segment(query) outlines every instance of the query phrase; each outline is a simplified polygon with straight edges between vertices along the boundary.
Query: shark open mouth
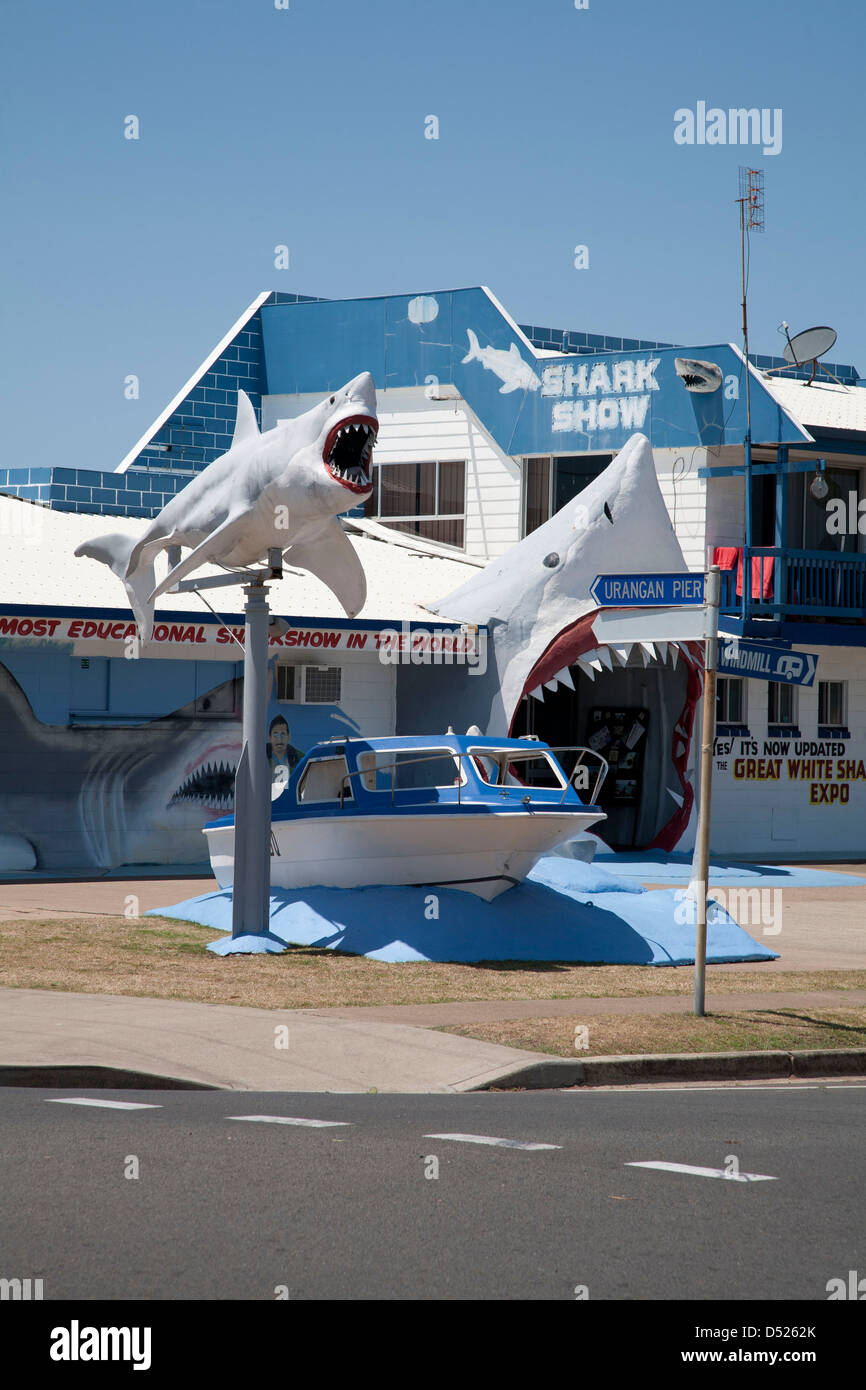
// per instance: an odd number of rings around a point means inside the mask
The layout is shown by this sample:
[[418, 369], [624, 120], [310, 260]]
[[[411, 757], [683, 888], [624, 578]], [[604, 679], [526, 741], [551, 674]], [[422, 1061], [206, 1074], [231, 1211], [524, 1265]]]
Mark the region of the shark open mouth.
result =
[[169, 806], [185, 803], [204, 806], [221, 814], [231, 810], [234, 804], [235, 768], [233, 764], [221, 760], [202, 764], [186, 777], [168, 802]]
[[323, 460], [330, 475], [351, 492], [361, 494], [369, 492], [372, 486], [369, 465], [378, 430], [377, 422], [369, 415], [357, 415], [344, 420], [329, 432], [323, 452]]
[[[670, 791], [676, 808], [670, 818], [644, 848], [670, 851], [677, 845], [688, 823], [694, 800], [694, 788], [688, 779], [688, 761], [697, 704], [703, 687], [703, 657], [700, 644], [689, 641], [678, 642], [646, 641], [617, 644], [599, 644], [594, 635], [593, 623], [601, 610], [593, 610], [560, 632], [544, 651], [526, 678], [521, 695], [543, 700], [545, 689], [555, 691], [560, 683], [573, 690], [575, 686], [569, 667], [574, 667], [592, 680], [603, 670], [613, 671], [627, 664], [635, 647], [644, 667], [657, 663], [676, 667], [678, 659], [682, 660], [688, 673], [683, 707], [674, 725], [670, 758], [679, 787]], [[509, 732], [513, 731], [519, 702], [511, 714]]]

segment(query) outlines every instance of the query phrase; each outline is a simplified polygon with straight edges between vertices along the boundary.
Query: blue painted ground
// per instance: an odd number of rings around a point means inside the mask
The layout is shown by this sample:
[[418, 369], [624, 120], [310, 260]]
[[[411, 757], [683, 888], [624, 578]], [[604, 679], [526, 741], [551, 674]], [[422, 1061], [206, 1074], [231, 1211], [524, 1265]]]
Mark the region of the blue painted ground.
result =
[[[764, 865], [713, 858], [710, 863], [709, 886], [760, 885], [766, 887], [804, 887], [855, 886], [866, 883], [866, 878], [857, 874], [814, 869], [806, 864], [782, 865]], [[691, 878], [692, 853], [674, 852], [663, 855], [653, 851], [636, 851], [616, 852], [600, 847], [593, 858], [595, 864], [615, 872], [624, 879], [646, 883], [688, 884]]]
[[[518, 960], [661, 965], [681, 965], [694, 963], [694, 905], [675, 889], [648, 891], [595, 865], [548, 856], [526, 881], [489, 904], [467, 893], [449, 889], [376, 887], [347, 890], [324, 888], [271, 891], [269, 932], [262, 937], [222, 938], [207, 948], [218, 954], [279, 951], [282, 943], [329, 948], [388, 962], [429, 961], [469, 962]], [[714, 963], [776, 959], [776, 953], [756, 942], [721, 908], [712, 908], [708, 925], [707, 961]], [[232, 909], [230, 892], [214, 891], [147, 915], [176, 917], [230, 933]]]

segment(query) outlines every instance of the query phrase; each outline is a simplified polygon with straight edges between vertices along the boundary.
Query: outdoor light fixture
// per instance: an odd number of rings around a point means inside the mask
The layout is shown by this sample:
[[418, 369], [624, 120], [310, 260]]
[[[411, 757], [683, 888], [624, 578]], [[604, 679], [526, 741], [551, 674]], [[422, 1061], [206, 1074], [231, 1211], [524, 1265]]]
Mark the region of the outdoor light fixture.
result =
[[810, 494], [816, 502], [821, 502], [825, 500], [829, 493], [829, 486], [823, 474], [823, 464], [820, 462], [816, 470], [815, 476], [810, 485]]

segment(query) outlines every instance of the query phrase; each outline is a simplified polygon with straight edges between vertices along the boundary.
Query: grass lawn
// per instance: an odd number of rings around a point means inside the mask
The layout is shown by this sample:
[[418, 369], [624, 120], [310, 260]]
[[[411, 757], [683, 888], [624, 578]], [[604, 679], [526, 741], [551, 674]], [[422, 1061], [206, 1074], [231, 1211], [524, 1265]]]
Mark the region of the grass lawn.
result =
[[[296, 947], [282, 955], [217, 957], [203, 949], [217, 935], [213, 929], [165, 918], [90, 917], [0, 922], [0, 986], [157, 997], [268, 1008], [317, 1008], [478, 1000], [627, 997], [692, 994], [693, 967], [597, 966], [534, 962], [493, 962], [473, 965], [415, 963], [394, 965], [323, 949]], [[727, 992], [866, 989], [866, 970], [766, 972], [754, 965], [717, 974], [708, 966], [708, 989]], [[647, 1029], [663, 1027], [672, 1032], [688, 1023], [682, 1018], [645, 1020]], [[572, 1056], [574, 1020], [553, 1020], [560, 1029], [570, 1029], [563, 1047]], [[626, 1019], [598, 1020], [598, 1030], [625, 1027]], [[500, 1029], [517, 1028], [518, 1024], [499, 1024]], [[640, 1050], [617, 1046], [618, 1051]]]
[[[572, 1058], [660, 1053], [824, 1049], [866, 1049], [866, 1007], [827, 1009], [750, 1010], [710, 1014], [702, 1019], [680, 1014], [651, 1016], [641, 1015], [593, 1017], [589, 1014], [582, 1020], [543, 1017], [448, 1027], [439, 1030], [513, 1047]], [[576, 1035], [576, 1027], [586, 1027], [586, 1035]]]

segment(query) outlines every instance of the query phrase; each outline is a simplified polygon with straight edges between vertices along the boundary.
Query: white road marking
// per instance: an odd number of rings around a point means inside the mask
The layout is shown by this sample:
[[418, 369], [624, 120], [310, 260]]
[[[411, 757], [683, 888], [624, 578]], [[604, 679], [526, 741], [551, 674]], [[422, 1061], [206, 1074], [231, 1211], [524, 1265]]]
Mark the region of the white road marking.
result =
[[649, 1084], [644, 1086], [626, 1085], [595, 1086], [587, 1088], [559, 1088], [559, 1094], [579, 1094], [583, 1095], [598, 1094], [610, 1095], [614, 1094], [683, 1093], [692, 1093], [710, 1091], [778, 1091], [787, 1092], [826, 1088], [826, 1083], [792, 1082], [786, 1085], [770, 1085], [755, 1083], [738, 1083], [734, 1081], [723, 1085], [706, 1085], [685, 1081], [676, 1085]]
[[270, 1123], [288, 1125], [314, 1127], [334, 1127], [347, 1125], [351, 1122], [342, 1122], [305, 1118], [253, 1114], [249, 1115], [231, 1116], [225, 1117], [229, 1120]]
[[86, 1106], [124, 1110], [132, 1110], [148, 1108], [164, 1108], [158, 1104], [126, 1102], [87, 1098], [48, 1098], [46, 1103], [55, 1103]]
[[772, 1181], [777, 1180], [774, 1176], [738, 1172], [730, 1173], [724, 1169], [719, 1169], [662, 1161], [641, 1161], [625, 1163], [625, 1166], [631, 1166], [683, 1173], [700, 1176], [742, 1182]]
[[543, 1143], [526, 1142], [503, 1138], [472, 1134], [450, 1133], [442, 1133], [440, 1134], [426, 1134], [425, 1138], [448, 1140], [452, 1141], [510, 1148], [524, 1150], [547, 1150], [560, 1149], [562, 1146]]

